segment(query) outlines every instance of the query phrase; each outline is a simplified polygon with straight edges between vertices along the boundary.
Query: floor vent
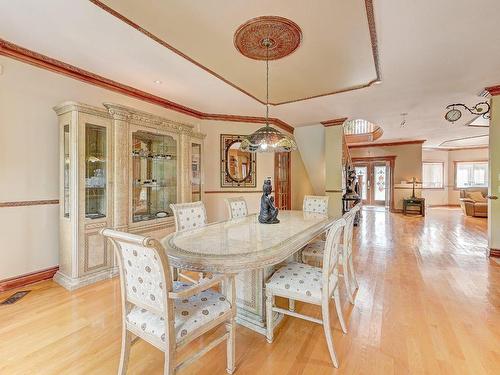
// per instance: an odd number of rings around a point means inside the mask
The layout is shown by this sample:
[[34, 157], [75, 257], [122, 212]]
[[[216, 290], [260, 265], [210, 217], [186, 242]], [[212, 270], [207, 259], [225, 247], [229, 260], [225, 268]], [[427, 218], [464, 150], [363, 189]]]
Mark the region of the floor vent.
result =
[[17, 302], [29, 293], [31, 291], [20, 291], [15, 293], [5, 300], [0, 303], [0, 305], [9, 305], [13, 304]]

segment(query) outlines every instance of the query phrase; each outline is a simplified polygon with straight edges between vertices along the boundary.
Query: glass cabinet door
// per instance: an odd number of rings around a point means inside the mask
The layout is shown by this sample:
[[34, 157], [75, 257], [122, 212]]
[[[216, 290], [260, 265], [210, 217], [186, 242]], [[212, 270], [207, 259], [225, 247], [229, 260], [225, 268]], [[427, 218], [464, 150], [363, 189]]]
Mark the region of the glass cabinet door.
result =
[[191, 148], [191, 185], [192, 197], [191, 202], [201, 201], [201, 144], [197, 143], [192, 143]]
[[63, 129], [63, 145], [64, 159], [63, 164], [64, 162], [63, 173], [63, 182], [64, 198], [63, 207], [64, 217], [69, 218], [70, 214], [70, 153], [69, 149], [70, 145], [70, 138], [69, 125], [65, 125]]
[[85, 209], [85, 217], [92, 219], [101, 218], [106, 216], [106, 150], [106, 128], [101, 126], [97, 126], [90, 124], [86, 124], [85, 131]]
[[173, 215], [169, 205], [177, 202], [177, 141], [171, 136], [151, 133], [143, 131], [132, 132], [132, 216], [133, 222], [137, 222], [159, 218], [167, 217]]

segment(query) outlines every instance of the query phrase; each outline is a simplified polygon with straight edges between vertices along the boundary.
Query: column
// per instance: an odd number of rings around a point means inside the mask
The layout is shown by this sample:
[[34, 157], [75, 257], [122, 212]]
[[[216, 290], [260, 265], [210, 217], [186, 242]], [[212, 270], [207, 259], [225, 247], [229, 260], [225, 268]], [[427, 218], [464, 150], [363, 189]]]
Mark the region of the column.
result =
[[489, 167], [490, 171], [489, 178], [489, 190], [488, 209], [488, 235], [490, 252], [490, 256], [500, 257], [500, 199], [498, 199], [500, 196], [500, 86], [496, 86], [487, 89], [492, 96], [491, 103], [491, 114], [489, 134]]
[[343, 124], [346, 119], [341, 119], [333, 120], [323, 123], [325, 130], [325, 195], [329, 196], [329, 215], [334, 216], [342, 216], [343, 178], [343, 139], [344, 135], [343, 130]]

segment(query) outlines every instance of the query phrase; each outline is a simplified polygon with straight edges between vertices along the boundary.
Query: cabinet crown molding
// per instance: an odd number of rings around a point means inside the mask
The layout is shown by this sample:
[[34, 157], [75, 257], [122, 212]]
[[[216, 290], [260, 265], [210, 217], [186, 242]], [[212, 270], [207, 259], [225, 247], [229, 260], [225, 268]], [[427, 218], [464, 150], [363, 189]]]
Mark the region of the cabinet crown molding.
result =
[[111, 103], [103, 103], [112, 118], [116, 120], [128, 121], [134, 124], [147, 127], [156, 128], [161, 127], [167, 130], [177, 133], [184, 133], [197, 138], [204, 138], [205, 135], [194, 130], [194, 125], [182, 122], [171, 120], [139, 110], [127, 106]]
[[94, 115], [101, 117], [107, 118], [111, 118], [109, 112], [102, 108], [93, 106], [86, 104], [74, 101], [66, 101], [54, 107], [53, 108], [57, 115], [61, 115], [65, 113], [73, 111], [77, 111], [83, 113]]

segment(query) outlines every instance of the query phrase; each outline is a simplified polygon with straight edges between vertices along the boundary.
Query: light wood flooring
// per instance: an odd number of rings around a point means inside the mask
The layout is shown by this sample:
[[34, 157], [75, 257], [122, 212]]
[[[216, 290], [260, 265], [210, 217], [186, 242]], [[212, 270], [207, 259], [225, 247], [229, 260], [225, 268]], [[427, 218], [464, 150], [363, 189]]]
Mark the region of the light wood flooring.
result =
[[[486, 219], [464, 217], [458, 209], [429, 209], [426, 218], [410, 217], [373, 210], [364, 211], [360, 227], [355, 230], [355, 261], [360, 287], [354, 307], [350, 306], [341, 288], [344, 315], [348, 325], [348, 335], [342, 334], [334, 313], [331, 318], [335, 325], [334, 339], [340, 363], [339, 370], [331, 366], [322, 327], [313, 323], [287, 317], [276, 333], [274, 344], [268, 345], [264, 337], [239, 325], [237, 332], [237, 374], [318, 374], [467, 374], [476, 375], [500, 373], [500, 264], [486, 257]], [[0, 306], [0, 375], [87, 374], [116, 374], [120, 347], [120, 291], [117, 279], [100, 283], [71, 293], [49, 281], [30, 286], [32, 292], [13, 306]], [[128, 374], [162, 374], [163, 354], [142, 341], [133, 345]], [[182, 370], [181, 374], [225, 374], [225, 346], [221, 345], [192, 365]], [[299, 304], [298, 311], [320, 317], [320, 309]], [[0, 295], [1, 300], [11, 292]]]

